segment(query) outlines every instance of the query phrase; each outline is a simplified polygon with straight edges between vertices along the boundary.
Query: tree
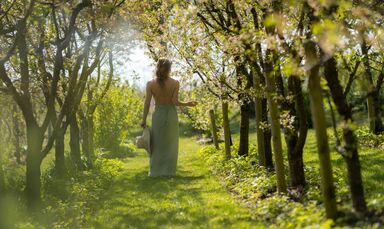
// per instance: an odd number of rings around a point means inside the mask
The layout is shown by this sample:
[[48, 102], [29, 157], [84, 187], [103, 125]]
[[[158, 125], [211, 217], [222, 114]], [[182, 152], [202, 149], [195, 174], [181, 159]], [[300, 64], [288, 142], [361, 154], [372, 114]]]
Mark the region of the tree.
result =
[[343, 118], [343, 122], [342, 126], [345, 145], [343, 148], [339, 147], [338, 150], [342, 155], [346, 162], [347, 166], [348, 176], [353, 205], [356, 211], [361, 212], [365, 212], [367, 209], [365, 201], [364, 194], [363, 183], [361, 173], [361, 168], [358, 153], [358, 144], [357, 139], [351, 126], [353, 121], [351, 108], [344, 97], [343, 90], [340, 83], [336, 63], [336, 59], [333, 57], [329, 58], [324, 65], [324, 74], [329, 86], [333, 100], [336, 105], [337, 109], [339, 113]]
[[319, 67], [319, 60], [315, 44], [313, 41], [307, 41], [304, 45], [305, 49], [306, 63], [308, 67], [308, 75], [309, 79], [308, 86], [310, 92], [309, 94], [311, 103], [310, 104], [313, 122], [316, 134], [318, 153], [320, 166], [321, 184], [327, 218], [335, 219], [337, 214], [335, 190], [333, 182], [332, 168], [330, 158], [330, 153], [326, 129], [325, 116], [323, 104], [322, 91], [320, 84]]
[[[113, 55], [112, 51], [108, 51], [108, 58], [109, 72], [107, 78], [103, 80], [102, 75], [101, 64], [99, 63], [97, 71], [97, 78], [93, 81], [89, 81], [86, 94], [86, 99], [83, 103], [78, 112], [80, 118], [81, 132], [82, 146], [83, 152], [87, 159], [88, 165], [92, 166], [94, 157], [94, 115], [97, 108], [100, 104], [106, 95], [113, 81], [114, 74], [113, 59]], [[79, 132], [77, 131], [73, 133], [74, 137], [73, 145], [74, 158], [79, 158], [79, 153], [78, 155], [79, 150], [77, 145], [79, 145]], [[76, 129], [77, 123], [73, 122], [74, 129]], [[75, 159], [76, 161], [79, 159]]]
[[[0, 77], [22, 112], [26, 127], [27, 142], [26, 173], [26, 193], [29, 206], [34, 207], [40, 200], [40, 178], [41, 172], [40, 167], [41, 163], [52, 147], [56, 139], [60, 141], [56, 145], [56, 166], [63, 168], [63, 151], [60, 143], [63, 134], [80, 102], [88, 77], [97, 65], [102, 47], [101, 30], [97, 27], [102, 25], [91, 19], [97, 9], [100, 14], [99, 16], [110, 16], [110, 12], [102, 12], [99, 4], [93, 5], [91, 1], [85, 0], [79, 3], [75, 1], [69, 1], [61, 5], [54, 2], [42, 3], [32, 0], [27, 2], [11, 3], [6, 16], [7, 20], [1, 20], [2, 27], [7, 29], [2, 31], [0, 39], [7, 45], [5, 54], [0, 61]], [[44, 98], [43, 115], [37, 115], [35, 103], [31, 91]], [[51, 123], [53, 127], [52, 136], [45, 142], [45, 134]], [[78, 18], [80, 17], [88, 18], [81, 27]], [[72, 56], [74, 48], [78, 48], [79, 52]], [[69, 18], [64, 11], [69, 10]], [[29, 26], [35, 23], [39, 26]], [[61, 95], [61, 89], [65, 92]], [[95, 48], [94, 42], [98, 43]], [[57, 100], [59, 106], [55, 105]]]

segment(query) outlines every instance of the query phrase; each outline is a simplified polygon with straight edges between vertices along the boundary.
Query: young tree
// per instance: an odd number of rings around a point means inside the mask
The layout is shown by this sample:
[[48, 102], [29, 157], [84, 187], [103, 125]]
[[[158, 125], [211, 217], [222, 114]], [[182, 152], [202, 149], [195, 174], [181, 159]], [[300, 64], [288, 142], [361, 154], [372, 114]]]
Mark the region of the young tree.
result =
[[323, 105], [322, 88], [321, 90], [319, 71], [320, 65], [315, 43], [309, 40], [304, 44], [306, 61], [308, 72], [309, 81], [308, 82], [309, 93], [312, 118], [316, 134], [318, 153], [320, 166], [321, 184], [327, 218], [335, 219], [337, 215], [336, 199], [333, 181], [332, 169], [330, 157], [330, 153], [326, 128], [325, 114]]
[[[101, 64], [99, 63], [97, 71], [97, 76], [95, 80], [88, 83], [86, 90], [86, 99], [80, 107], [78, 112], [80, 119], [82, 146], [83, 152], [86, 156], [88, 165], [92, 166], [94, 157], [94, 115], [98, 106], [99, 106], [103, 99], [106, 95], [112, 83], [114, 76], [113, 54], [111, 50], [108, 53], [108, 60], [109, 72], [106, 79], [103, 80], [102, 75]], [[79, 145], [79, 131], [73, 131], [73, 157], [78, 159], [74, 160], [78, 162], [79, 153], [78, 149]], [[74, 122], [72, 123], [74, 130], [76, 130], [77, 123]]]
[[[52, 147], [55, 140], [60, 137], [57, 147], [56, 160], [57, 166], [62, 168], [63, 162], [62, 146], [60, 143], [63, 132], [76, 111], [83, 93], [88, 77], [97, 65], [102, 46], [102, 40], [98, 39], [102, 34], [98, 24], [93, 16], [96, 9], [100, 13], [99, 17], [109, 17], [111, 12], [103, 13], [100, 9], [100, 4], [94, 4], [89, 0], [80, 1], [68, 1], [64, 4], [58, 4], [54, 2], [40, 2], [33, 0], [22, 2], [17, 2], [11, 4], [6, 16], [2, 17], [1, 23], [3, 28], [8, 28], [0, 33], [0, 38], [7, 46], [0, 61], [0, 77], [22, 112], [26, 127], [27, 142], [26, 173], [26, 193], [29, 206], [34, 207], [40, 200], [40, 165]], [[36, 102], [32, 96], [31, 91], [45, 99], [42, 105], [43, 114], [39, 114], [36, 110]], [[50, 124], [53, 126], [52, 136], [45, 142], [45, 135]], [[75, 48], [79, 48], [75, 56], [65, 56]], [[79, 16], [84, 19], [80, 23]], [[62, 88], [65, 93], [61, 94]], [[93, 46], [96, 41], [98, 45]], [[56, 101], [60, 104], [57, 107]], [[69, 12], [69, 16], [64, 12]], [[39, 26], [30, 26], [35, 24]]]

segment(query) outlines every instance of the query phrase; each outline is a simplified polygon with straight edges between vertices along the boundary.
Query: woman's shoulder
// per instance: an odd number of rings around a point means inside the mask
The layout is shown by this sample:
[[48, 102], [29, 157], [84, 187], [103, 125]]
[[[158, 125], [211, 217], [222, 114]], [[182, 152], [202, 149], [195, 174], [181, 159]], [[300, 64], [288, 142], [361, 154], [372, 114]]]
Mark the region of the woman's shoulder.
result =
[[146, 85], [148, 86], [152, 86], [150, 85], [154, 84], [155, 80], [153, 79], [148, 81], [147, 81]]
[[169, 77], [170, 81], [174, 84], [179, 84], [179, 81], [173, 78]]

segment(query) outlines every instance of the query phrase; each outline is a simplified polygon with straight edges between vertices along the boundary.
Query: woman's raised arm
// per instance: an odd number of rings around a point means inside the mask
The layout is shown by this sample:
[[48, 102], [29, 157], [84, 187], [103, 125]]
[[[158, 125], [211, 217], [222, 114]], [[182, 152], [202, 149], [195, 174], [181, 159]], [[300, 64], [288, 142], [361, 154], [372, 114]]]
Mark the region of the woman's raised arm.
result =
[[172, 103], [177, 106], [195, 106], [198, 104], [195, 102], [183, 102], [179, 101], [178, 94], [179, 96], [179, 90], [180, 84], [179, 86], [179, 81], [176, 81], [176, 83], [174, 91], [172, 95]]

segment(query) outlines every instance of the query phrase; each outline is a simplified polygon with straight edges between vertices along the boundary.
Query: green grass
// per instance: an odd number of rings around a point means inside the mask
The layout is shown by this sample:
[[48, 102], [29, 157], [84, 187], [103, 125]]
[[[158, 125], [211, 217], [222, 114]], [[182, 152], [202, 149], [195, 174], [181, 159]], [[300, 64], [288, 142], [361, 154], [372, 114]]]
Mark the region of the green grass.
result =
[[[368, 198], [379, 194], [384, 195], [384, 174], [382, 170], [384, 163], [384, 154], [381, 149], [364, 147], [363, 146], [359, 148], [359, 153], [361, 165], [361, 168], [363, 179], [366, 197]], [[304, 157], [305, 165], [316, 167], [318, 167], [318, 159], [316, 142], [315, 135], [313, 130], [311, 130], [306, 141], [304, 152]], [[330, 143], [332, 164], [335, 169], [339, 169], [343, 172], [344, 180], [347, 180], [346, 167], [345, 161], [340, 154], [336, 152], [334, 144], [334, 139], [329, 139]]]
[[[252, 162], [257, 161], [256, 148], [251, 146], [249, 158], [237, 157], [236, 147], [239, 139], [239, 134], [233, 134], [234, 146], [232, 151], [233, 159], [223, 162], [224, 152], [215, 150], [213, 146], [205, 147], [200, 153], [214, 174], [221, 178], [227, 189], [233, 193], [235, 197], [248, 207], [252, 209], [254, 214], [268, 226], [279, 228], [300, 228], [304, 227], [317, 228], [330, 224], [325, 220], [325, 214], [320, 191], [320, 179], [317, 149], [314, 130], [309, 130], [303, 156], [305, 168], [305, 173], [308, 185], [304, 196], [296, 196], [294, 191], [287, 196], [274, 194], [269, 190], [276, 190], [276, 182], [274, 173], [265, 174], [265, 170]], [[366, 200], [370, 213], [367, 217], [356, 214], [352, 211], [351, 199], [348, 185], [347, 172], [344, 160], [334, 149], [334, 139], [329, 138], [337, 203], [340, 212], [340, 216], [335, 223], [337, 227], [346, 228], [382, 228], [384, 220], [384, 176], [382, 169], [384, 162], [384, 156], [381, 149], [360, 147], [359, 152]], [[256, 134], [251, 130], [250, 143], [256, 145]], [[288, 173], [287, 159], [285, 143], [283, 139], [286, 173]], [[298, 201], [291, 200], [296, 198]]]
[[124, 160], [124, 171], [115, 178], [110, 189], [105, 191], [103, 197], [104, 201], [96, 212], [91, 223], [96, 228], [246, 228], [255, 227], [261, 223], [253, 218], [251, 210], [244, 207], [237, 203], [219, 182], [217, 178], [211, 175], [203, 161], [196, 153], [199, 147], [191, 138], [181, 138], [180, 143], [180, 148], [177, 175], [172, 178], [154, 178], [148, 177], [148, 159], [145, 153], [141, 151]]
[[[365, 191], [367, 197], [374, 196], [379, 194], [384, 195], [384, 174], [382, 171], [384, 163], [384, 153], [382, 149], [359, 146], [359, 153]], [[314, 129], [309, 129], [303, 153], [304, 165], [319, 168], [317, 149], [315, 134]], [[335, 139], [331, 136], [333, 136], [331, 128], [329, 128], [328, 132], [331, 155], [332, 165], [334, 169], [338, 169], [342, 171], [345, 180], [347, 180], [346, 167], [344, 160], [340, 154], [335, 149]], [[257, 145], [257, 137], [255, 131], [255, 127], [252, 122], [255, 121], [251, 119], [249, 141], [251, 145]], [[232, 135], [234, 144], [237, 144], [239, 140], [238, 130], [231, 130], [236, 132]], [[286, 146], [283, 133], [282, 132], [282, 137], [285, 160], [286, 166], [287, 164]]]
[[[102, 165], [97, 169], [80, 173], [64, 183], [57, 182], [46, 175], [47, 180], [45, 201], [49, 207], [45, 211], [42, 222], [35, 222], [35, 219], [23, 218], [20, 228], [44, 228], [40, 225], [47, 225], [45, 228], [263, 228], [268, 226], [279, 227], [273, 221], [259, 218], [255, 211], [264, 211], [268, 215], [273, 215], [271, 211], [285, 207], [290, 208], [298, 205], [293, 202], [278, 198], [264, 205], [262, 201], [255, 199], [259, 204], [257, 209], [244, 202], [237, 196], [227, 190], [223, 180], [211, 173], [208, 164], [197, 152], [201, 146], [196, 144], [194, 138], [189, 135], [181, 137], [177, 175], [171, 178], [154, 178], [148, 177], [148, 157], [144, 151], [138, 150], [123, 152], [106, 152], [99, 156], [109, 165]], [[384, 156], [380, 149], [361, 147], [360, 153], [366, 198], [370, 206], [383, 206], [383, 204], [371, 204], [379, 195], [384, 196], [384, 176], [382, 169], [384, 162]], [[350, 200], [345, 196], [347, 185], [345, 163], [339, 154], [332, 150], [332, 163], [334, 168], [341, 177], [337, 180], [342, 180], [338, 194], [343, 193], [341, 198], [343, 209], [350, 208]], [[318, 157], [314, 131], [310, 129], [304, 151], [305, 166], [316, 168], [311, 177], [318, 167]], [[52, 167], [53, 152], [43, 165], [43, 172]], [[254, 125], [251, 120], [250, 144], [256, 144], [256, 135], [254, 131]], [[233, 141], [236, 145], [239, 139], [238, 130], [233, 126]], [[130, 136], [140, 135], [140, 131], [133, 131]], [[330, 139], [331, 149], [334, 148], [333, 139]], [[281, 215], [289, 222], [289, 215]], [[320, 215], [319, 220], [324, 220]]]
[[[263, 228], [267, 226], [276, 226], [267, 221], [261, 221], [255, 213], [256, 209], [242, 203], [241, 199], [235, 197], [225, 188], [220, 178], [211, 174], [209, 166], [196, 152], [202, 147], [197, 145], [194, 138], [185, 136], [180, 139], [180, 148], [177, 175], [172, 178], [154, 178], [148, 177], [148, 158], [145, 152], [141, 150], [129, 153], [124, 157], [118, 157], [123, 163], [123, 167], [114, 177], [108, 189], [103, 190], [103, 195], [99, 197], [90, 210], [93, 216], [88, 218], [82, 225], [95, 228]], [[366, 198], [369, 203], [379, 195], [384, 195], [384, 176], [381, 170], [384, 163], [384, 156], [379, 149], [360, 147], [360, 153]], [[313, 130], [309, 130], [304, 152], [305, 166], [318, 168], [318, 159], [315, 135]], [[346, 174], [345, 163], [339, 154], [332, 150], [331, 154], [334, 170], [338, 170], [337, 174], [341, 174], [344, 178], [335, 178], [346, 181]], [[343, 209], [351, 207], [348, 197], [339, 195], [339, 200], [343, 202]], [[251, 122], [250, 144], [256, 144], [256, 135], [254, 131], [254, 127]], [[342, 182], [338, 194], [346, 195], [347, 183]], [[233, 143], [238, 143], [239, 137], [234, 128]], [[334, 149], [333, 139], [329, 139], [331, 149]], [[270, 205], [267, 209], [274, 209]], [[136, 131], [133, 135], [139, 135]], [[283, 204], [282, 201], [275, 204]]]

